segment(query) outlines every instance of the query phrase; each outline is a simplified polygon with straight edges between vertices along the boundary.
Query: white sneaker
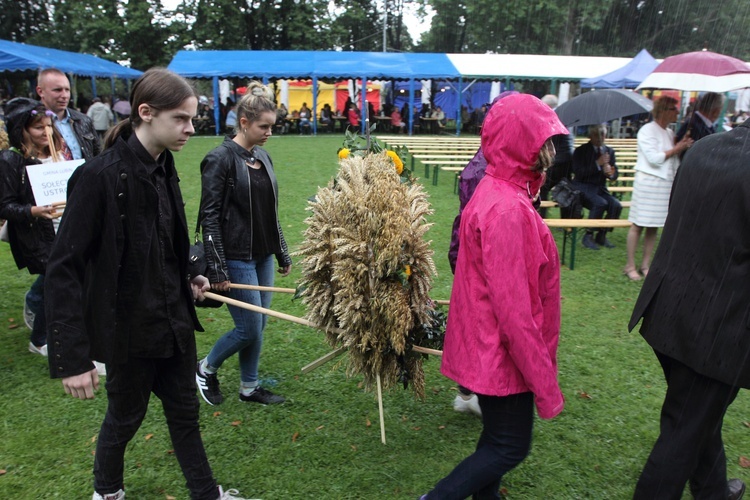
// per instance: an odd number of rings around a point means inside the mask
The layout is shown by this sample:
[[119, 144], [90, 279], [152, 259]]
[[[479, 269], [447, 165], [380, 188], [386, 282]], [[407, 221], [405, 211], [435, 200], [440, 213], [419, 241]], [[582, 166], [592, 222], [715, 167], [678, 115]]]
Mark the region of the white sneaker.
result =
[[125, 492], [121, 489], [114, 493], [101, 495], [95, 491], [93, 495], [92, 500], [125, 500]]
[[97, 372], [100, 377], [106, 377], [107, 373], [105, 364], [97, 361], [93, 361], [94, 364]]
[[458, 394], [454, 400], [453, 406], [455, 411], [466, 413], [472, 413], [480, 417], [482, 414], [481, 409], [478, 402], [478, 398], [476, 394], [472, 394], [466, 399], [462, 394]]
[[47, 346], [46, 344], [40, 347], [35, 346], [32, 342], [29, 342], [29, 346], [28, 348], [29, 352], [47, 357], [48, 355]]
[[239, 497], [239, 491], [235, 489], [228, 489], [225, 492], [219, 484], [219, 496], [218, 500], [250, 500], [252, 499], [247, 499], [243, 497]]

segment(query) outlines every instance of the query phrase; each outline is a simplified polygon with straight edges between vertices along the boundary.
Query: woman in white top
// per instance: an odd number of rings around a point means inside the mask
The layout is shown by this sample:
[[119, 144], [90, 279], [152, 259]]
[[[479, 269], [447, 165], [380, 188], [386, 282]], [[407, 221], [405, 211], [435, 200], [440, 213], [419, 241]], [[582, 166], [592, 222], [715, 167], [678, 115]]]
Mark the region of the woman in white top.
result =
[[[679, 154], [692, 145], [693, 141], [688, 135], [675, 145], [673, 131], [666, 127], [677, 120], [678, 112], [676, 99], [663, 95], [655, 101], [652, 113], [654, 119], [640, 129], [637, 136], [638, 152], [633, 192], [628, 220], [633, 223], [627, 237], [627, 262], [623, 272], [629, 279], [636, 281], [647, 275], [651, 257], [654, 247], [658, 228], [663, 227], [666, 218], [671, 188], [679, 163]], [[639, 271], [635, 265], [635, 254], [643, 227], [646, 228], [643, 246], [642, 262]]]

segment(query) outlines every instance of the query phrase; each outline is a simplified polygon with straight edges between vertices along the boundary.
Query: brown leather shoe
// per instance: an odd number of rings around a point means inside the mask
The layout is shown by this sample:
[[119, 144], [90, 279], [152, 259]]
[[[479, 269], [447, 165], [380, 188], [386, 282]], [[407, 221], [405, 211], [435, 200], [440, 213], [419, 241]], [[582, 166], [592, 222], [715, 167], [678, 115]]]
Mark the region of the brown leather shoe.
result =
[[745, 488], [745, 484], [742, 480], [734, 478], [736, 479], [730, 479], [727, 484], [729, 492], [728, 500], [740, 500], [744, 496]]

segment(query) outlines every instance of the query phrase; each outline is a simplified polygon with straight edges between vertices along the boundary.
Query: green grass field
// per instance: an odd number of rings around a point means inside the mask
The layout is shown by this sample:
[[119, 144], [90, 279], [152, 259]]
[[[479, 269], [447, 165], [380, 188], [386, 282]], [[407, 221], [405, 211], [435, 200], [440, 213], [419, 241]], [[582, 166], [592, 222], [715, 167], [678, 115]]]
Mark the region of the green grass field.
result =
[[[381, 444], [376, 396], [362, 391], [359, 378], [347, 379], [340, 359], [303, 376], [300, 367], [330, 351], [319, 332], [271, 317], [266, 333], [260, 368], [263, 383], [289, 399], [283, 406], [266, 407], [244, 403], [232, 396], [240, 384], [236, 357], [226, 362], [219, 375], [227, 401], [219, 407], [201, 406], [202, 433], [215, 475], [224, 488], [237, 488], [246, 497], [270, 499], [413, 499], [426, 492], [473, 449], [481, 428], [479, 418], [453, 412], [454, 383], [439, 374], [439, 358], [426, 361], [427, 400], [415, 401], [410, 391], [392, 390], [384, 395], [387, 445]], [[610, 239], [618, 248], [594, 252], [578, 247], [575, 272], [562, 267], [562, 327], [559, 354], [560, 382], [567, 401], [565, 411], [553, 421], [537, 420], [531, 456], [502, 481], [508, 499], [628, 499], [658, 432], [658, 418], [665, 387], [658, 361], [637, 332], [628, 333], [625, 327], [640, 286], [620, 275], [625, 259], [625, 230], [616, 230]], [[0, 244], [0, 373], [2, 401], [0, 408], [0, 499], [91, 498], [93, 450], [107, 402], [102, 388], [94, 401], [78, 401], [64, 394], [60, 382], [49, 378], [45, 359], [27, 352], [28, 332], [22, 321], [22, 299], [33, 279], [27, 272], [15, 269], [8, 244]], [[337, 173], [336, 151], [344, 137], [327, 135], [315, 137], [276, 136], [267, 143], [279, 179], [281, 221], [291, 250], [299, 244], [304, 226], [306, 200]], [[188, 494], [175, 458], [158, 401], [154, 398], [143, 426], [127, 449], [125, 479], [129, 499], [188, 498]], [[425, 181], [435, 213], [430, 233], [439, 274], [431, 296], [437, 299], [449, 299], [452, 278], [446, 257], [451, 227], [458, 205], [451, 176], [443, 174], [437, 187]], [[750, 473], [739, 466], [740, 456], [750, 456], [750, 400], [743, 390], [727, 414], [724, 430], [729, 476], [750, 480]], [[200, 192], [199, 163], [206, 152], [219, 143], [219, 138], [195, 137], [177, 157], [190, 228], [194, 227]], [[199, 356], [204, 356], [218, 337], [232, 325], [226, 308], [198, 310], [206, 332], [197, 334]], [[302, 317], [302, 306], [287, 295], [276, 294], [273, 309]], [[294, 271], [289, 277], [277, 279], [277, 287], [295, 287], [299, 274]]]

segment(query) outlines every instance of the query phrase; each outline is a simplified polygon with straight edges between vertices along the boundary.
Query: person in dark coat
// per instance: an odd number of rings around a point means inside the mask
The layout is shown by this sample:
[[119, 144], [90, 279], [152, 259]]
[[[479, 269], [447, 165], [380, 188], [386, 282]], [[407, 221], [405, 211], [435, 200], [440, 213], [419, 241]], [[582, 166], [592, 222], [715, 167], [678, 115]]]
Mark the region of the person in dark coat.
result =
[[[9, 241], [14, 261], [19, 269], [27, 268], [30, 274], [38, 275], [24, 302], [35, 304], [31, 308], [35, 318], [30, 327], [32, 331], [28, 348], [31, 353], [47, 356], [46, 326], [43, 308], [44, 300], [44, 278], [49, 254], [55, 235], [53, 220], [59, 216], [54, 205], [37, 205], [26, 169], [53, 160], [53, 152], [61, 150], [63, 146], [62, 136], [52, 126], [51, 116], [47, 115], [43, 104], [36, 100], [21, 97], [10, 100], [4, 107], [11, 149], [0, 151], [0, 219], [6, 220]], [[53, 144], [49, 143], [50, 131]]]
[[[676, 135], [676, 142], [680, 142], [686, 134], [695, 141], [717, 132], [714, 124], [719, 117], [723, 106], [723, 95], [716, 93], [708, 92], [699, 98], [694, 111], [682, 125]], [[684, 151], [680, 156], [680, 160], [685, 155]]]
[[667, 390], [661, 413], [660, 433], [641, 475], [635, 491], [635, 499], [679, 499], [687, 482], [695, 498], [736, 499], [742, 496], [746, 485], [739, 480], [727, 481], [725, 456], [721, 433], [724, 414], [741, 388], [750, 388], [750, 292], [746, 284], [750, 271], [750, 233], [746, 229], [750, 211], [750, 195], [750, 123], [729, 132], [700, 139], [687, 153], [674, 181], [668, 214], [658, 249], [634, 309], [629, 325], [631, 331], [643, 317], [640, 333], [653, 349], [663, 369], [667, 384]]
[[[607, 134], [607, 128], [603, 125], [596, 125], [589, 127], [590, 141], [576, 148], [573, 155], [572, 165], [574, 176], [573, 187], [581, 192], [583, 206], [589, 210], [589, 219], [603, 219], [606, 211], [606, 219], [619, 219], [622, 209], [619, 200], [612, 195], [607, 188], [607, 181], [617, 179], [618, 173], [614, 149], [604, 144]], [[599, 229], [595, 238], [593, 230], [588, 229], [582, 239], [583, 246], [593, 250], [599, 250], [599, 245], [609, 249], [615, 247], [606, 237], [607, 231], [612, 229]]]
[[202, 330], [195, 312], [194, 299], [201, 300], [210, 283], [204, 276], [188, 276], [189, 237], [172, 150], [180, 151], [194, 131], [192, 123], [199, 102], [194, 88], [183, 78], [163, 68], [152, 68], [133, 84], [131, 116], [111, 129], [105, 140], [106, 151], [77, 169], [69, 181], [67, 208], [49, 258], [45, 287], [50, 376], [61, 379], [65, 392], [78, 399], [92, 399], [100, 381], [92, 360], [104, 361], [107, 366], [107, 410], [98, 436], [94, 464], [94, 500], [124, 500], [124, 459], [127, 446], [142, 424], [152, 392], [160, 399], [176, 456], [193, 500], [237, 499], [236, 490], [222, 491], [213, 477], [200, 434], [198, 397], [194, 374], [197, 357], [194, 330]]

